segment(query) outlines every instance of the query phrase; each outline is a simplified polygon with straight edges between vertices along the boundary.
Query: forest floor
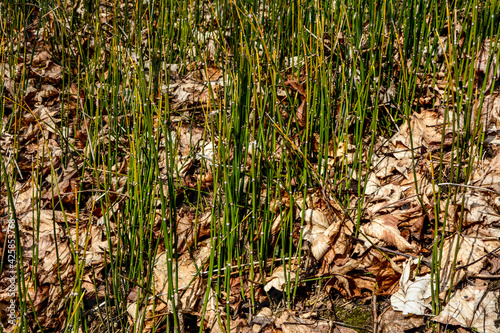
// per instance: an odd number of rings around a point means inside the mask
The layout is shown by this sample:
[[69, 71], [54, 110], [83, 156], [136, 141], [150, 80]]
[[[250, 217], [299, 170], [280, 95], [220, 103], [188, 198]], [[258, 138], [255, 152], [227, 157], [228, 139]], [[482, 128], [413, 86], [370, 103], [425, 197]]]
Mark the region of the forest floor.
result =
[[1, 196], [0, 331], [11, 332], [404, 332], [500, 332], [500, 65], [499, 60], [500, 4], [495, 2], [395, 1], [184, 1], [47, 1], [31, 3], [6, 1], [0, 8], [0, 83], [0, 160]]

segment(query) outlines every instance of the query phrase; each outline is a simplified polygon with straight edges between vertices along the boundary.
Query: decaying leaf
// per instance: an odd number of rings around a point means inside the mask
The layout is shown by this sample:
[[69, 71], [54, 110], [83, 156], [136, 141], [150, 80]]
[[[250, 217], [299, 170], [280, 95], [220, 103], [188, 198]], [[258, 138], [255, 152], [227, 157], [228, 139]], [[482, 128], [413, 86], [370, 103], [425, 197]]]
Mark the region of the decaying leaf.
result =
[[285, 311], [276, 321], [276, 326], [280, 328], [282, 332], [291, 333], [311, 333], [330, 332], [333, 327], [333, 323], [329, 321], [323, 320], [302, 319], [295, 316], [287, 311]]
[[496, 323], [499, 316], [499, 312], [498, 299], [500, 295], [500, 291], [489, 291], [487, 285], [469, 286], [455, 292], [449, 302], [438, 316], [432, 319], [446, 325], [459, 325], [464, 327], [471, 328], [478, 332], [484, 333], [499, 332], [500, 330]]
[[320, 226], [324, 228], [325, 229], [329, 227], [330, 223], [329, 223], [327, 218], [324, 213], [318, 210], [311, 209], [307, 209], [305, 212], [304, 219], [305, 222], [309, 223], [313, 226]]
[[431, 285], [431, 278], [430, 274], [421, 277], [417, 276], [412, 279], [411, 276], [411, 264], [418, 264], [418, 259], [413, 260], [409, 260], [404, 264], [403, 273], [400, 278], [399, 289], [396, 293], [391, 296], [391, 304], [394, 310], [398, 311], [402, 311], [405, 316], [409, 314], [424, 315], [426, 308], [430, 309]]
[[[464, 235], [455, 235], [444, 240], [441, 262], [440, 281], [441, 286], [440, 289], [441, 293], [439, 297], [444, 298], [449, 289], [454, 287], [467, 276], [473, 276], [478, 273], [483, 269], [486, 262], [486, 256], [485, 245], [482, 240], [472, 237]], [[451, 277], [454, 271], [453, 285], [451, 286]], [[454, 264], [456, 255], [456, 263]]]
[[265, 292], [269, 292], [273, 287], [280, 291], [284, 291], [284, 285], [288, 282], [294, 281], [295, 277], [297, 266], [293, 263], [290, 269], [288, 265], [285, 267], [283, 265], [275, 269], [270, 277], [266, 279], [266, 283], [264, 287]]
[[475, 63], [475, 68], [478, 80], [478, 84], [482, 85], [485, 80], [486, 82], [485, 90], [489, 90], [491, 86], [494, 81], [495, 75], [499, 74], [497, 69], [498, 53], [498, 40], [486, 39], [481, 46], [481, 50], [478, 54], [477, 59]]
[[398, 221], [396, 218], [390, 215], [382, 215], [384, 216], [379, 216], [373, 219], [370, 223], [363, 225], [360, 229], [372, 242], [376, 243], [380, 240], [390, 246], [395, 246], [399, 251], [406, 252], [414, 252], [416, 249], [416, 247], [408, 242], [401, 234], [397, 227]]
[[330, 247], [330, 245], [333, 240], [337, 235], [341, 227], [340, 221], [331, 225], [320, 235], [313, 241], [311, 249], [312, 253], [316, 260], [318, 260], [323, 257], [323, 255], [327, 252]]
[[389, 307], [379, 318], [379, 333], [398, 333], [411, 331], [416, 328], [423, 326], [425, 324], [424, 317], [420, 316], [404, 316], [401, 311], [396, 311]]
[[275, 318], [271, 309], [267, 307], [264, 307], [252, 320], [253, 327], [254, 332], [257, 331], [257, 332], [261, 330], [265, 327], [274, 323], [275, 319]]
[[[186, 253], [178, 259], [177, 271], [174, 264], [172, 268], [172, 275], [176, 273], [179, 293], [183, 295], [180, 300], [180, 304], [175, 305], [181, 308], [185, 313], [193, 310], [200, 296], [204, 291], [204, 281], [198, 277], [198, 273], [210, 253], [209, 245], [200, 250], [194, 260], [190, 258], [190, 254]], [[156, 256], [154, 275], [155, 275], [155, 290], [169, 305], [167, 311], [172, 311], [172, 305], [171, 300], [167, 296], [169, 285], [168, 268], [167, 257], [166, 253], [161, 253]], [[165, 308], [164, 302], [156, 308], [156, 311], [160, 311]]]

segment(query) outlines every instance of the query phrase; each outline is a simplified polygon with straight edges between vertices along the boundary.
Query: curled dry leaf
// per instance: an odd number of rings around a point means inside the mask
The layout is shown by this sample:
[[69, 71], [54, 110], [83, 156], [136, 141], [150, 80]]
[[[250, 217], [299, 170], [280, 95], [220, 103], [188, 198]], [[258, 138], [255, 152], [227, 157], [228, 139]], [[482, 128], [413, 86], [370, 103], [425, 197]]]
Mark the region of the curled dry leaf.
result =
[[[440, 297], [444, 298], [450, 287], [454, 287], [467, 276], [473, 276], [479, 273], [483, 269], [487, 259], [484, 242], [482, 240], [472, 237], [464, 235], [457, 235], [446, 238], [444, 241], [442, 253], [440, 277], [441, 291]], [[451, 281], [451, 276], [454, 270], [454, 267], [457, 267], [453, 281], [453, 286], [450, 286]], [[455, 252], [456, 254], [456, 264], [454, 264], [455, 258]]]
[[389, 307], [382, 314], [379, 318], [379, 333], [391, 333], [412, 332], [416, 328], [425, 325], [424, 318], [415, 316], [405, 316], [399, 311], [395, 311]]
[[489, 291], [486, 285], [482, 286], [468, 286], [461, 290], [456, 291], [441, 313], [436, 317], [433, 320], [446, 325], [458, 325], [469, 328], [473, 328], [477, 332], [485, 333], [498, 332], [500, 331], [496, 324], [499, 312], [498, 301], [500, 295], [500, 291]]
[[281, 329], [282, 333], [311, 333], [330, 332], [332, 331], [333, 323], [330, 321], [323, 320], [301, 319], [293, 315], [289, 312], [285, 310], [280, 317], [276, 319], [276, 326]]
[[[132, 321], [135, 322], [141, 319], [144, 315], [148, 318], [154, 318], [145, 321], [145, 331], [150, 331], [160, 319], [157, 315], [160, 313], [172, 313], [173, 307], [172, 301], [175, 301], [176, 309], [185, 312], [196, 311], [196, 305], [201, 296], [206, 291], [206, 282], [197, 276], [198, 269], [208, 257], [210, 252], [210, 246], [202, 246], [192, 260], [190, 253], [186, 253], [178, 258], [177, 269], [175, 264], [172, 265], [172, 279], [177, 275], [178, 288], [175, 295], [183, 295], [178, 299], [172, 299], [168, 297], [169, 285], [168, 265], [166, 252], [162, 252], [156, 256], [153, 274], [154, 274], [154, 283], [156, 295], [156, 302], [152, 297], [145, 309], [138, 308], [137, 302], [132, 302], [127, 305], [127, 311]], [[163, 300], [163, 302], [157, 300], [159, 299]]]
[[276, 289], [280, 291], [284, 291], [283, 287], [287, 280], [293, 280], [297, 269], [297, 266], [293, 263], [290, 269], [288, 265], [283, 265], [273, 270], [271, 277], [267, 278], [264, 288], [265, 291], [268, 292], [274, 287]]
[[[485, 97], [480, 111], [480, 118], [479, 120], [482, 124], [484, 129], [486, 133], [490, 133], [498, 131], [500, 128], [500, 97], [498, 93], [494, 93]], [[478, 100], [474, 106], [474, 115], [478, 113], [478, 109], [481, 105], [481, 100]], [[470, 121], [475, 121], [475, 117]]]
[[273, 273], [270, 278], [266, 281], [266, 285], [264, 286], [264, 290], [267, 292], [273, 288], [283, 291], [283, 286], [285, 283], [285, 274], [283, 268], [283, 266], [280, 266], [273, 271]]
[[304, 220], [309, 223], [313, 226], [320, 226], [324, 227], [324, 229], [328, 228], [330, 225], [326, 216], [320, 211], [319, 210], [307, 209], [305, 212]]
[[[479, 85], [482, 85], [485, 80], [486, 84], [485, 90], [489, 90], [493, 82], [494, 82], [495, 70], [497, 68], [498, 52], [498, 41], [487, 39], [483, 42], [480, 52], [477, 57], [475, 64], [475, 68]], [[488, 65], [490, 66], [488, 71]], [[497, 74], [498, 76], [498, 69]]]
[[328, 220], [324, 214], [320, 210], [307, 209], [304, 213], [304, 220], [307, 224], [304, 226], [303, 237], [306, 240], [312, 243], [325, 232], [330, 225], [329, 224]]
[[403, 273], [401, 276], [399, 284], [399, 290], [391, 296], [391, 304], [394, 310], [402, 311], [404, 315], [412, 314], [421, 315], [425, 315], [425, 308], [430, 308], [431, 296], [431, 278], [430, 274], [420, 277], [411, 278], [411, 263], [418, 264], [418, 259], [413, 260], [409, 260], [404, 264]]
[[311, 250], [316, 260], [318, 260], [322, 258], [328, 250], [332, 241], [337, 235], [341, 226], [341, 222], [335, 223], [331, 225], [324, 231], [322, 235], [315, 239], [312, 244]]
[[414, 252], [416, 249], [416, 247], [408, 242], [401, 234], [397, 227], [398, 219], [391, 215], [382, 215], [384, 216], [379, 216], [373, 219], [370, 223], [364, 225], [359, 229], [366, 235], [376, 240], [374, 241], [381, 241], [385, 243], [390, 246], [395, 246], [399, 251], [404, 252]]
[[312, 244], [311, 251], [313, 255], [316, 260], [320, 260], [328, 250], [330, 247], [330, 238], [324, 234], [321, 234]]

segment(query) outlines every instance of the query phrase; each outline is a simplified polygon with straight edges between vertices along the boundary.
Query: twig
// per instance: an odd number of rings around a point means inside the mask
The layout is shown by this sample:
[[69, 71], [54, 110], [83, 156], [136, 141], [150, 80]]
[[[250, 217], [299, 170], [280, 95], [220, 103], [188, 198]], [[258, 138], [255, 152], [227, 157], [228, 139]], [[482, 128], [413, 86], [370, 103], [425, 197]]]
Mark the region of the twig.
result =
[[[397, 255], [399, 255], [412, 259], [419, 259], [419, 257], [412, 255], [393, 250], [380, 246], [379, 246], [372, 244], [373, 247], [382, 251]], [[423, 263], [429, 267], [431, 267], [431, 262], [428, 260], [422, 258], [420, 262]], [[350, 235], [347, 236], [359, 242], [364, 242], [363, 240], [354, 236]]]
[[349, 328], [361, 330], [368, 331], [368, 332], [372, 332], [373, 331], [367, 328], [351, 325], [344, 323], [335, 321], [331, 321], [333, 324]]
[[372, 296], [372, 304], [373, 322], [373, 333], [377, 333], [378, 331], [378, 324], [377, 307], [375, 289], [374, 290]]
[[[334, 321], [329, 321], [332, 323], [336, 325], [354, 329], [368, 331], [368, 332], [372, 332], [372, 330], [370, 329], [358, 326], [350, 325], [345, 323]], [[285, 322], [282, 324], [287, 324], [301, 326], [312, 326], [317, 324], [315, 323], [305, 323], [299, 318], [295, 316], [292, 316], [296, 319], [298, 319], [298, 322]]]
[[476, 260], [475, 260], [470, 263], [457, 267], [456, 270], [462, 269], [472, 265], [478, 262], [500, 250], [500, 246], [482, 256]]
[[500, 194], [496, 191], [486, 188], [475, 186], [462, 184], [450, 183], [439, 183], [438, 186], [450, 185], [455, 186], [469, 188], [485, 191], [490, 192], [497, 194]]
[[481, 279], [496, 279], [500, 278], [500, 275], [491, 275], [483, 274], [480, 274], [472, 276], [473, 277]]
[[[218, 273], [226, 270], [227, 268], [232, 269], [237, 268], [254, 265], [258, 265], [260, 263], [258, 262], [252, 262], [254, 263], [249, 263], [245, 264], [228, 266], [229, 267], [224, 267], [220, 269], [215, 269], [211, 272], [214, 273]], [[285, 260], [295, 260], [300, 258], [298, 257], [286, 257], [282, 258], [275, 258], [274, 260], [270, 260], [270, 262], [274, 261]], [[199, 274], [202, 275], [206, 275], [210, 273], [210, 271], [202, 271], [198, 273], [193, 273], [190, 275], [194, 276]]]

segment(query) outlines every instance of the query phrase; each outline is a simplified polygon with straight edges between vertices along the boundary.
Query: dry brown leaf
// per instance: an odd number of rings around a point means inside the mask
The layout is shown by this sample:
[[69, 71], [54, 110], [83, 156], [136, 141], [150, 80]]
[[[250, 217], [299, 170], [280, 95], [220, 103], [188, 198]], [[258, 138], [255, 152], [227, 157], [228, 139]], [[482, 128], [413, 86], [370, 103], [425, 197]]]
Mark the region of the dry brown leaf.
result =
[[320, 260], [327, 251], [330, 247], [330, 245], [334, 239], [338, 234], [343, 224], [339, 221], [331, 225], [320, 235], [312, 242], [311, 250], [316, 260]]
[[330, 246], [329, 241], [331, 240], [330, 239], [327, 235], [323, 234], [322, 234], [313, 242], [311, 247], [311, 251], [315, 259], [319, 261], [325, 254], [329, 250]]
[[335, 238], [335, 235], [330, 241], [330, 248], [328, 252], [324, 256], [324, 260], [329, 264], [335, 261], [336, 265], [342, 262], [347, 261], [349, 256], [352, 242], [352, 239], [348, 237], [353, 234], [353, 229], [346, 226], [347, 222], [338, 222], [341, 226], [340, 230]]
[[[453, 288], [467, 276], [473, 276], [481, 272], [486, 262], [486, 256], [485, 245], [483, 241], [466, 235], [455, 235], [444, 240], [441, 262], [440, 281], [440, 297], [442, 298], [447, 294], [449, 287]], [[460, 267], [464, 265], [465, 269], [457, 269], [453, 281], [453, 285], [450, 287], [450, 280], [454, 265], [455, 253], [458, 248], [455, 267]]]
[[383, 257], [380, 258], [380, 253], [375, 250], [371, 250], [369, 254], [375, 253], [375, 255], [371, 255], [367, 260], [367, 266], [366, 270], [374, 275], [376, 279], [377, 287], [375, 291], [377, 295], [383, 296], [392, 294], [398, 285], [400, 274], [395, 271], [392, 267], [390, 262]]
[[[420, 151], [415, 148], [423, 146], [427, 148], [439, 148], [442, 141], [445, 146], [452, 144], [453, 131], [458, 131], [462, 128], [453, 128], [449, 123], [445, 129], [443, 141], [443, 127], [445, 118], [445, 112], [449, 112], [444, 107], [440, 107], [435, 110], [424, 110], [411, 116], [410, 127], [407, 122], [400, 126], [399, 131], [391, 138], [390, 143], [395, 148], [393, 153], [396, 158], [401, 160], [403, 159], [412, 160], [412, 154], [411, 150], [413, 147], [413, 157], [420, 157]], [[448, 119], [452, 116], [459, 118], [456, 122], [463, 125], [463, 115], [447, 115]], [[410, 129], [411, 131], [411, 137], [412, 141], [410, 141]]]
[[[23, 184], [20, 182], [16, 182], [15, 190], [14, 203], [16, 210], [16, 215], [21, 216], [32, 209], [32, 205], [34, 204], [33, 199], [34, 196], [39, 189], [34, 183], [31, 177], [30, 180]], [[6, 194], [4, 197], [4, 203], [5, 207], [9, 207], [9, 202], [8, 197]]]
[[313, 227], [315, 226], [322, 227], [326, 230], [330, 225], [330, 224], [325, 214], [322, 212], [318, 210], [311, 209], [307, 209], [305, 212], [304, 219], [305, 222], [310, 223]]
[[189, 104], [190, 105], [201, 103], [209, 106], [212, 104], [212, 100], [210, 90], [213, 92], [213, 96], [217, 98], [217, 92], [220, 86], [219, 82], [221, 79], [217, 81], [211, 81], [206, 83], [202, 81], [202, 77], [200, 77], [199, 81], [195, 79], [187, 79], [178, 81], [169, 85], [169, 93], [173, 98], [174, 103], [173, 108], [178, 108], [183, 105]]
[[[180, 214], [178, 215], [177, 228], [178, 241], [177, 248], [178, 253], [184, 253], [185, 249], [191, 248], [194, 243], [195, 237], [196, 235], [196, 239], [201, 240], [206, 237], [210, 235], [210, 220], [212, 215], [210, 210], [202, 216], [197, 216], [198, 222], [195, 221], [195, 217], [190, 213]], [[195, 223], [197, 228], [195, 233], [194, 231]]]
[[[471, 185], [495, 191], [496, 195], [500, 194], [500, 155], [493, 157], [490, 161], [486, 161], [476, 168], [473, 173], [471, 178]], [[486, 191], [480, 191], [481, 195], [490, 194]]]
[[307, 100], [305, 99], [303, 99], [298, 109], [297, 110], [296, 115], [298, 123], [301, 128], [305, 127], [307, 122]]
[[350, 277], [348, 277], [348, 273], [354, 270], [357, 270], [361, 266], [363, 259], [356, 259], [348, 258], [348, 260], [339, 265], [331, 265], [324, 261], [323, 260], [323, 265], [318, 274], [330, 274], [335, 276], [333, 287], [341, 293], [342, 295], [351, 297], [356, 294], [360, 295], [359, 290], [353, 290], [350, 284]]
[[415, 328], [423, 326], [425, 324], [423, 316], [404, 316], [401, 312], [395, 311], [391, 308], [389, 308], [383, 312], [379, 318], [379, 333], [399, 333], [409, 331]]
[[[248, 324], [246, 320], [242, 318], [239, 318], [235, 320], [230, 320], [230, 331], [228, 332], [227, 330], [227, 326], [220, 327], [220, 326], [217, 321], [213, 327], [212, 326], [211, 332], [215, 333], [252, 333], [252, 329], [248, 326]], [[225, 324], [228, 322], [225, 320], [221, 321]]]
[[50, 53], [44, 50], [39, 53], [35, 54], [33, 57], [32, 66], [35, 67], [44, 67], [48, 64], [47, 63], [51, 58], [51, 57]]
[[275, 319], [274, 315], [271, 309], [267, 307], [264, 307], [257, 315], [253, 317], [251, 323], [253, 323], [252, 328], [254, 332], [259, 332], [266, 326], [274, 323]]
[[293, 263], [291, 267], [287, 266], [289, 265], [283, 266], [283, 265], [274, 269], [270, 277], [266, 279], [266, 283], [263, 289], [268, 293], [273, 287], [280, 291], [284, 291], [283, 287], [287, 281], [295, 281], [295, 275], [297, 271], [297, 266]]
[[[480, 51], [477, 56], [475, 64], [475, 68], [477, 77], [477, 85], [482, 86], [483, 82], [486, 81], [486, 85], [485, 90], [489, 90], [491, 86], [494, 81], [495, 73], [495, 69], [497, 68], [498, 54], [498, 42], [489, 38], [484, 40]], [[488, 65], [490, 62], [490, 67], [488, 72]], [[496, 75], [499, 74], [497, 69]]]
[[[489, 194], [475, 192], [458, 195], [456, 201], [458, 204], [452, 206], [450, 209], [451, 214], [447, 224], [447, 230], [451, 232], [457, 231], [459, 227], [459, 223], [461, 223], [463, 229], [471, 225], [476, 224], [490, 225], [500, 221], [500, 215], [498, 215], [496, 208], [495, 209], [491, 203], [492, 199]], [[463, 215], [461, 218], [462, 210], [461, 204], [463, 201]]]
[[[495, 132], [500, 130], [500, 97], [498, 93], [496, 93], [486, 96], [482, 102], [480, 117], [479, 121], [483, 124], [483, 130], [487, 133]], [[474, 114], [475, 115], [478, 113], [481, 101], [479, 99], [475, 104], [473, 110], [475, 111]], [[473, 121], [474, 121], [476, 117], [474, 115]]]
[[[178, 260], [178, 267], [176, 272], [174, 264], [172, 268], [173, 274], [177, 274], [179, 294], [183, 293], [180, 302], [177, 306], [184, 312], [193, 311], [200, 296], [204, 293], [206, 281], [199, 278], [197, 273], [209, 255], [208, 245], [205, 248], [201, 248], [194, 260], [190, 258], [190, 253], [183, 254]], [[156, 307], [156, 311], [166, 310], [172, 312], [172, 305], [171, 301], [166, 294], [168, 291], [168, 281], [167, 256], [165, 252], [157, 255], [155, 260], [154, 277], [155, 289], [157, 293], [164, 301], [168, 303], [168, 309], [162, 302]]]
[[46, 67], [42, 69], [41, 73], [36, 73], [39, 74], [44, 80], [42, 81], [49, 82], [55, 84], [59, 83], [62, 79], [63, 72], [63, 68], [60, 66], [50, 61]]
[[499, 332], [500, 330], [496, 324], [499, 314], [498, 300], [500, 295], [500, 291], [489, 291], [486, 285], [482, 286], [469, 286], [455, 292], [449, 302], [438, 316], [432, 319], [446, 325], [458, 325], [469, 328], [473, 328], [477, 332], [486, 333]]
[[281, 329], [283, 333], [301, 333], [330, 332], [333, 326], [332, 322], [324, 320], [320, 320], [302, 319], [297, 317], [293, 315], [289, 312], [285, 311], [280, 317], [276, 319], [276, 326]]
[[[304, 227], [303, 234], [303, 238], [311, 243], [312, 243], [320, 236], [325, 232], [329, 225], [327, 220], [323, 213], [319, 211], [311, 210], [313, 209], [309, 209], [305, 211], [304, 221], [308, 223]], [[273, 230], [275, 229], [275, 225], [277, 221], [281, 221], [280, 215], [278, 215], [273, 226]], [[276, 229], [278, 226], [276, 224]]]
[[398, 219], [391, 215], [383, 215], [375, 218], [369, 223], [361, 227], [360, 230], [373, 241], [375, 242], [381, 241], [390, 246], [395, 246], [399, 251], [404, 252], [412, 252], [416, 251], [416, 246], [409, 243], [406, 239], [402, 237], [400, 232], [397, 226], [399, 221]]
[[[201, 297], [205, 293], [206, 287], [206, 281], [200, 278], [198, 272], [207, 259], [210, 255], [210, 243], [200, 243], [200, 249], [194, 253], [194, 260], [189, 252], [182, 255], [178, 258], [177, 269], [175, 263], [168, 261], [166, 252], [161, 253], [156, 256], [153, 274], [156, 294], [155, 307], [151, 299], [144, 313], [144, 309], [139, 309], [136, 302], [127, 303], [127, 312], [133, 322], [140, 320], [142, 316], [146, 313], [146, 318], [153, 318], [146, 320], [145, 329], [147, 331], [151, 330], [158, 321], [162, 319], [157, 316], [160, 313], [171, 313], [173, 308], [172, 302], [176, 301], [176, 308], [183, 313], [187, 313], [198, 310], [196, 306]], [[174, 280], [177, 273], [177, 278], [178, 288], [175, 294], [177, 298], [172, 299], [168, 297], [169, 282], [168, 269], [169, 262], [172, 266], [172, 277]], [[159, 297], [163, 302], [158, 301]]]
[[36, 234], [43, 235], [54, 235], [63, 236], [65, 231], [63, 229], [60, 225], [66, 222], [70, 222], [75, 219], [76, 215], [69, 213], [63, 213], [62, 211], [44, 210], [38, 211], [31, 211], [26, 214], [22, 215], [19, 219], [20, 224], [23, 230], [33, 230]]
[[292, 79], [284, 82], [284, 84], [285, 86], [293, 88], [296, 91], [301, 95], [304, 96], [306, 96], [306, 92], [302, 84], [297, 81], [297, 80]]
[[54, 96], [59, 95], [60, 91], [53, 86], [51, 85], [42, 85], [40, 91], [39, 89], [35, 97], [35, 99], [40, 103], [42, 103], [44, 99], [46, 99]]

